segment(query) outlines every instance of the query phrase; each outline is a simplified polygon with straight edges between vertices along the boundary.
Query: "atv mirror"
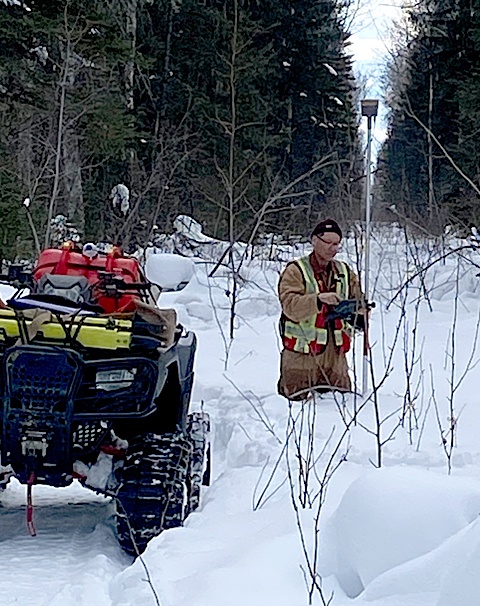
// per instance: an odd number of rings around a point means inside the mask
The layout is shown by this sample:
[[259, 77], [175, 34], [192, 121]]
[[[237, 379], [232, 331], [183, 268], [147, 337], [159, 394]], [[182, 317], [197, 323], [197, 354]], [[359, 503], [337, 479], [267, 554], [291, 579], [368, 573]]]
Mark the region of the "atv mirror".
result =
[[159, 286], [163, 292], [169, 292], [182, 290], [190, 281], [194, 272], [193, 263], [191, 259], [174, 254], [165, 253], [163, 254], [153, 254], [148, 257], [145, 266], [145, 274], [149, 282]]

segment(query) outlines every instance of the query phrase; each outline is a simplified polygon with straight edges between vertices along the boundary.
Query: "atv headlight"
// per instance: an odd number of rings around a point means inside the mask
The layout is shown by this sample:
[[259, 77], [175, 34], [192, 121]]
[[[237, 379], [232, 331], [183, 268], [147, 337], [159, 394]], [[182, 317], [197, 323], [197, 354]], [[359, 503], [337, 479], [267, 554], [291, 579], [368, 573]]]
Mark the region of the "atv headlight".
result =
[[135, 367], [130, 369], [119, 369], [104, 371], [100, 371], [96, 373], [96, 389], [99, 390], [110, 391], [127, 388], [133, 383], [137, 369]]

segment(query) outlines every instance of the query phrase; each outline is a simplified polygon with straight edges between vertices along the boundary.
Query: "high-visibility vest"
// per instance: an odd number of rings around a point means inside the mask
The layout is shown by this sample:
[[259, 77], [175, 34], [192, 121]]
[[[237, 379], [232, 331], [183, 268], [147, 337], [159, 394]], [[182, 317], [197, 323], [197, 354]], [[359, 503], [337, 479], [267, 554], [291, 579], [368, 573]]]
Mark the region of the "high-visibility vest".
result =
[[[307, 319], [297, 322], [285, 319], [283, 334], [284, 347], [289, 350], [307, 354], [320, 354], [325, 350], [328, 340], [328, 332], [326, 314], [328, 310], [326, 305], [322, 305], [321, 311]], [[348, 324], [340, 319], [336, 319], [331, 322], [335, 346], [346, 352], [350, 349], [350, 343], [352, 331]], [[349, 298], [349, 274], [347, 265], [339, 261], [333, 261], [334, 273], [336, 280], [336, 293], [341, 300]], [[321, 291], [310, 262], [309, 257], [303, 257], [296, 261], [302, 273], [306, 287], [305, 293], [319, 295]]]

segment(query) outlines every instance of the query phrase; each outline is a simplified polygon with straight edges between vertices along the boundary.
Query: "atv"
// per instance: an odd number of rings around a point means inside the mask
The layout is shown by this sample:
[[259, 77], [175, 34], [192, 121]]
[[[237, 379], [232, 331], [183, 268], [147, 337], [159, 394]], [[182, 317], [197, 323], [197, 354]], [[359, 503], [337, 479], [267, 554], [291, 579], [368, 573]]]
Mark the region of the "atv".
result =
[[[62, 488], [77, 478], [84, 486], [114, 498], [116, 530], [121, 547], [132, 556], [141, 555], [150, 540], [165, 529], [182, 525], [187, 515], [199, 506], [201, 485], [210, 483], [209, 417], [205, 412], [189, 412], [192, 387], [196, 336], [178, 324], [175, 310], [158, 308], [155, 304], [162, 280], [172, 283], [172, 277], [164, 269], [168, 255], [152, 255], [146, 263], [145, 274], [158, 283], [147, 280], [136, 258], [124, 256], [117, 246], [103, 252], [95, 245], [66, 242], [60, 249], [44, 249], [30, 273], [12, 265], [3, 280], [18, 287], [17, 293], [0, 309], [1, 398], [0, 403], [1, 459], [0, 488], [4, 488], [12, 475], [28, 487], [27, 521], [32, 531], [31, 488], [36, 483]], [[181, 288], [189, 278], [179, 278], [169, 289]], [[180, 258], [184, 266], [191, 261]]]

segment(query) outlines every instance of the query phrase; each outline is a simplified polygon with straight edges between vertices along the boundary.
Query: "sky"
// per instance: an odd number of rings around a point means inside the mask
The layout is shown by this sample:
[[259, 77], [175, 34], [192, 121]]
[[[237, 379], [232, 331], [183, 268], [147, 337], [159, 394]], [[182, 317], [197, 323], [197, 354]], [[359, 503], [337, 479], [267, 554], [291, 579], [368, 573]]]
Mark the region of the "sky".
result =
[[374, 140], [377, 144], [381, 142], [385, 136], [386, 120], [386, 108], [383, 103], [382, 80], [382, 75], [387, 58], [392, 46], [392, 30], [395, 20], [400, 17], [402, 0], [359, 0], [359, 7], [355, 14], [351, 29], [350, 47], [354, 60], [354, 68], [356, 73], [366, 78], [366, 97], [371, 98], [376, 98], [380, 99], [379, 118], [374, 130]]
[[365, 0], [355, 14], [351, 29], [351, 40], [353, 53], [357, 69], [366, 72], [370, 72], [370, 79], [369, 84], [373, 90], [376, 86], [376, 71], [383, 63], [392, 45], [392, 29], [394, 21], [398, 18], [401, 13], [400, 4], [401, 0]]

